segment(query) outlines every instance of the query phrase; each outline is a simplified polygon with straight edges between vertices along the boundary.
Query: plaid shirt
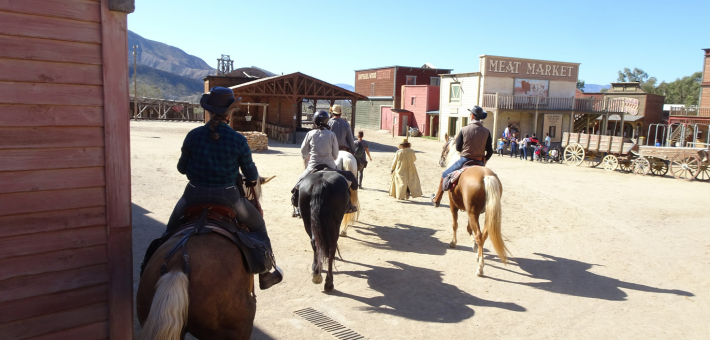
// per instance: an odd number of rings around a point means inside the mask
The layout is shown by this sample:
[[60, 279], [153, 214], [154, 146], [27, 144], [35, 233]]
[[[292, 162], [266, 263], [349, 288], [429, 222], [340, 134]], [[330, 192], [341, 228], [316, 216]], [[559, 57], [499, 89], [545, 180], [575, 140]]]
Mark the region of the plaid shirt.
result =
[[224, 122], [220, 122], [216, 129], [220, 136], [216, 141], [210, 138], [211, 131], [208, 124], [194, 129], [187, 134], [181, 149], [182, 153], [177, 166], [179, 173], [186, 174], [192, 185], [208, 187], [225, 187], [235, 185], [240, 167], [248, 182], [258, 179], [257, 169], [252, 159], [251, 151], [244, 136], [236, 132]]

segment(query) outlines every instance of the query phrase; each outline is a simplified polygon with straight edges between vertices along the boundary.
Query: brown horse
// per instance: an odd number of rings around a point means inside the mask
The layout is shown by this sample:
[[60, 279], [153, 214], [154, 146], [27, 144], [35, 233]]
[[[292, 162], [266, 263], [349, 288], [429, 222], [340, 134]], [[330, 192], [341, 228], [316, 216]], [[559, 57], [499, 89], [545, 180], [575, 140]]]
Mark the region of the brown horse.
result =
[[[461, 174], [455, 187], [449, 191], [449, 201], [453, 222], [453, 239], [450, 244], [451, 249], [457, 245], [458, 210], [466, 211], [469, 219], [467, 230], [471, 238], [472, 243], [476, 244], [478, 249], [478, 276], [483, 276], [484, 259], [483, 254], [483, 246], [489, 234], [495, 250], [503, 263], [507, 263], [507, 251], [501, 233], [501, 204], [502, 186], [496, 174], [488, 168], [476, 166], [467, 169]], [[479, 215], [485, 211], [485, 223], [482, 233], [479, 224]]]
[[[180, 251], [171, 257], [165, 268], [165, 275], [161, 274], [161, 267], [167, 254], [180, 239], [182, 235], [177, 235], [160, 246], [147, 263], [139, 284], [136, 301], [138, 318], [143, 328], [138, 340], [182, 340], [187, 332], [200, 339], [218, 340], [237, 339], [250, 339], [256, 310], [256, 301], [254, 293], [254, 275], [247, 272], [241, 252], [230, 240], [215, 233], [193, 235], [185, 246], [188, 250], [190, 269], [189, 278], [183, 271], [185, 260]], [[257, 187], [257, 197], [260, 191], [259, 186], [269, 181], [272, 177], [268, 179], [260, 178]]]

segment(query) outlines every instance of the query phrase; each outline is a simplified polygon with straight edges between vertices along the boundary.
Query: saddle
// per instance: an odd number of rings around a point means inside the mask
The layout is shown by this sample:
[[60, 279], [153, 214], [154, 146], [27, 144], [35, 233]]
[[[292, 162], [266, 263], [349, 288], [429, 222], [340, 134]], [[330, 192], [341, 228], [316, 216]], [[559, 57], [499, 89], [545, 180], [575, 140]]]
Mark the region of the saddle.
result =
[[482, 162], [478, 160], [470, 160], [465, 162], [461, 168], [450, 173], [444, 178], [442, 184], [442, 190], [447, 191], [454, 189], [457, 184], [459, 178], [462, 173], [467, 169], [474, 166], [485, 166]]
[[270, 271], [275, 263], [274, 256], [266, 236], [259, 233], [250, 232], [243, 224], [239, 223], [235, 211], [230, 207], [213, 204], [196, 204], [187, 207], [184, 211], [186, 223], [175, 229], [164, 234], [159, 238], [152, 241], [147, 250], [140, 271], [141, 277], [149, 260], [161, 245], [175, 237], [182, 238], [173, 246], [165, 257], [165, 261], [161, 267], [161, 274], [165, 274], [167, 263], [178, 250], [182, 248], [185, 274], [190, 274], [189, 257], [187, 252], [186, 245], [190, 237], [199, 234], [215, 233], [228, 239], [238, 247], [242, 255], [247, 272], [254, 274], [262, 274]]
[[[357, 179], [350, 171], [339, 170], [337, 169], [333, 169], [324, 164], [317, 164], [312, 171], [308, 173], [309, 175], [317, 172], [324, 171], [330, 171], [337, 172], [344, 177], [348, 181], [351, 183], [350, 188], [353, 190], [358, 190]], [[298, 194], [299, 190], [300, 182], [298, 182], [291, 191], [292, 195], [291, 202], [294, 207], [298, 207]]]

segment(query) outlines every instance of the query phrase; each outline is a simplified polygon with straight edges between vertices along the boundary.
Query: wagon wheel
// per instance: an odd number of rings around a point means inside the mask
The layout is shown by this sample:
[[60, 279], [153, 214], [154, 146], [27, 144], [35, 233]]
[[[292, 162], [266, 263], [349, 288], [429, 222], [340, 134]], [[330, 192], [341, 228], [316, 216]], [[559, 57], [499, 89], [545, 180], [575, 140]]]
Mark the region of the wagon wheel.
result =
[[671, 173], [678, 179], [690, 180], [694, 179], [698, 175], [701, 164], [700, 160], [695, 156], [690, 155], [683, 153], [681, 153], [676, 155], [671, 159], [670, 168]]
[[606, 155], [602, 160], [602, 166], [605, 170], [609, 171], [613, 171], [617, 169], [619, 162], [617, 157], [613, 155]]
[[702, 181], [710, 181], [710, 163], [705, 163], [700, 166], [700, 169], [696, 179]]
[[629, 158], [625, 158], [619, 161], [619, 166], [622, 171], [627, 172], [633, 172], [634, 170], [634, 161]]
[[574, 143], [567, 146], [564, 151], [564, 157], [565, 161], [568, 165], [572, 165], [577, 166], [584, 160], [585, 152], [581, 145], [576, 143]]
[[642, 157], [640, 157], [634, 161], [633, 172], [637, 175], [644, 175], [648, 174], [651, 169], [651, 164], [646, 158]]
[[598, 152], [594, 151], [588, 151], [585, 155], [585, 162], [588, 166], [593, 167], [597, 167], [601, 162], [602, 158], [600, 154]]
[[657, 160], [652, 163], [650, 170], [653, 175], [660, 176], [665, 176], [667, 173], [669, 168], [667, 162], [663, 160]]

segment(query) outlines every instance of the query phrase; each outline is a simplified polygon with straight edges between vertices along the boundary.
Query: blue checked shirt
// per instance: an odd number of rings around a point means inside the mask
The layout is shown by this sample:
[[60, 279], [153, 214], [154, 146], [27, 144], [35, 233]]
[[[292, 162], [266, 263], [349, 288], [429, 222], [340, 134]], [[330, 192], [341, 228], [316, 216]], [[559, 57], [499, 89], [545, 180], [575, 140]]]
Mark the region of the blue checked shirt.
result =
[[208, 124], [194, 129], [187, 134], [181, 149], [182, 153], [177, 166], [179, 173], [186, 174], [192, 185], [207, 187], [226, 187], [234, 185], [240, 169], [245, 176], [247, 181], [252, 181], [258, 179], [258, 173], [245, 137], [235, 131], [224, 122], [220, 122], [216, 129], [220, 136], [217, 140], [210, 139], [211, 131]]

